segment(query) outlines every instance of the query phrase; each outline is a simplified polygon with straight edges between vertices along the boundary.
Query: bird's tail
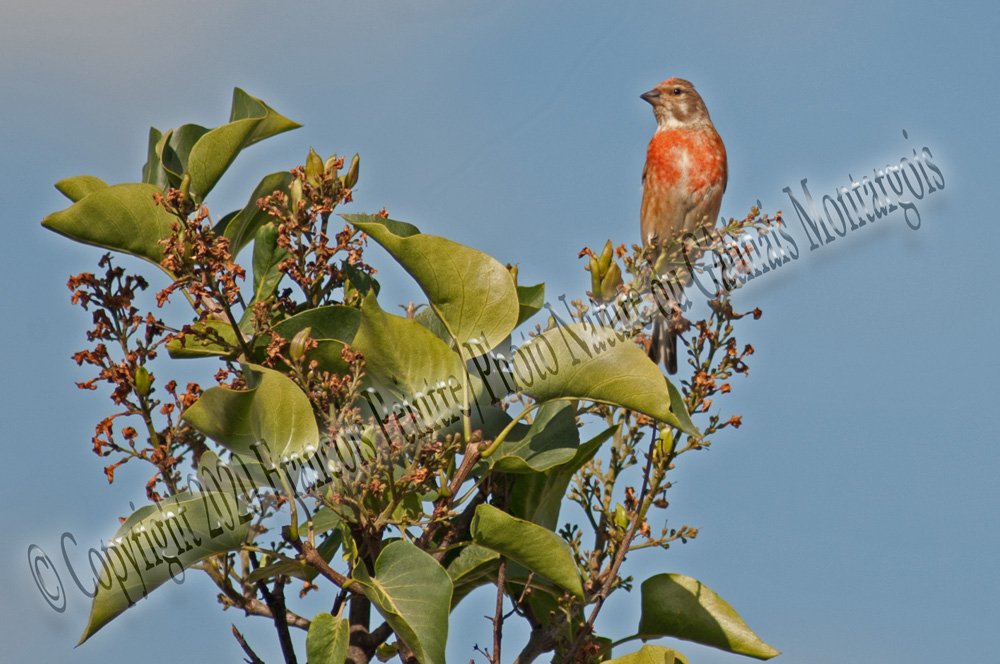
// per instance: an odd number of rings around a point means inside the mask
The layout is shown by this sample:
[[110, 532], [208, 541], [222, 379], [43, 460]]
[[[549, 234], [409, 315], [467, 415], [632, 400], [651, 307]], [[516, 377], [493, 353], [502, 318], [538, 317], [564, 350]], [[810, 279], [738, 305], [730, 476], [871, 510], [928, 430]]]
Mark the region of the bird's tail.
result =
[[667, 319], [661, 316], [656, 316], [653, 321], [652, 336], [649, 348], [648, 355], [653, 362], [659, 364], [661, 361], [669, 374], [675, 374], [678, 368], [677, 359], [677, 334], [671, 331]]

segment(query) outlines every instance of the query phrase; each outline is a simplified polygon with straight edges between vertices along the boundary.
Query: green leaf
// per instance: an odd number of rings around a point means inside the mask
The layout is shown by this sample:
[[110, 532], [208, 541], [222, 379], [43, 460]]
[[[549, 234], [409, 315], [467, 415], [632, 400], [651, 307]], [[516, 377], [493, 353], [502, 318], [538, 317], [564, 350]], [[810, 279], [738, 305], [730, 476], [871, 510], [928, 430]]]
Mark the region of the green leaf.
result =
[[387, 545], [376, 560], [374, 578], [370, 577], [363, 563], [354, 566], [353, 577], [361, 586], [364, 593], [400, 639], [414, 654], [421, 664], [444, 664], [448, 627], [448, 618], [452, 594], [452, 583], [448, 574], [430, 555], [408, 542], [397, 540]]
[[147, 161], [142, 170], [142, 182], [156, 186], [158, 190], [164, 191], [170, 185], [169, 176], [162, 167], [159, 155], [162, 148], [160, 144], [164, 134], [152, 126], [149, 133], [147, 153]]
[[254, 245], [252, 261], [253, 269], [253, 283], [254, 291], [252, 299], [246, 311], [252, 311], [254, 303], [261, 302], [272, 295], [285, 274], [278, 269], [279, 264], [290, 255], [288, 251], [277, 246], [278, 229], [272, 225], [266, 225], [257, 229], [254, 239]]
[[349, 642], [350, 621], [324, 612], [313, 617], [306, 637], [306, 651], [309, 664], [345, 664], [347, 657]]
[[[466, 371], [460, 356], [432, 333], [415, 321], [388, 314], [380, 309], [373, 292], [369, 292], [361, 309], [361, 322], [352, 347], [362, 353], [366, 362], [366, 380], [369, 391], [362, 394], [381, 423], [398, 414], [400, 423], [407, 435], [429, 433], [440, 429], [459, 419], [464, 406], [463, 381]], [[469, 376], [471, 398], [475, 399], [482, 389], [481, 381], [476, 376]]]
[[55, 187], [64, 195], [73, 202], [77, 202], [89, 194], [100, 189], [108, 187], [107, 183], [97, 177], [85, 175], [81, 175], [63, 179], [56, 183]]
[[620, 657], [605, 661], [605, 664], [689, 664], [687, 658], [680, 653], [674, 650], [663, 646], [651, 645], [644, 645], [639, 651]]
[[[272, 195], [276, 191], [288, 192], [288, 187], [294, 178], [289, 171], [283, 171], [270, 174], [264, 177], [256, 187], [244, 208], [229, 220], [222, 231], [223, 236], [230, 240], [230, 254], [235, 257], [251, 240], [255, 238], [259, 230], [267, 224], [274, 221], [273, 217], [256, 205], [258, 199]], [[270, 242], [272, 246], [276, 244], [277, 229], [272, 233], [275, 240]], [[256, 278], [256, 257], [257, 247], [255, 243], [255, 280]]]
[[520, 390], [540, 401], [571, 398], [592, 400], [638, 411], [692, 435], [701, 435], [690, 423], [690, 418], [680, 416], [671, 409], [671, 395], [666, 378], [640, 348], [623, 334], [610, 327], [596, 326], [582, 323], [557, 326], [542, 333], [517, 349], [512, 362], [512, 376]]
[[418, 233], [414, 227], [382, 218], [363, 215], [343, 215], [346, 219], [381, 244], [414, 278], [427, 296], [431, 307], [444, 323], [457, 343], [472, 346], [471, 355], [479, 355], [494, 347], [509, 336], [518, 322], [519, 302], [513, 278], [505, 266], [487, 254], [440, 237]]
[[566, 494], [570, 482], [574, 474], [593, 457], [604, 443], [612, 437], [618, 426], [608, 428], [577, 448], [571, 461], [542, 473], [535, 473], [520, 475], [515, 479], [510, 498], [510, 507], [512, 515], [525, 519], [550, 530], [556, 530], [562, 501]]
[[246, 120], [257, 120], [247, 146], [281, 133], [303, 126], [284, 117], [277, 113], [260, 99], [251, 96], [239, 88], [235, 88], [231, 108], [230, 123]]
[[50, 230], [80, 242], [130, 254], [143, 258], [159, 266], [163, 256], [163, 247], [158, 242], [171, 234], [170, 225], [176, 218], [154, 202], [153, 197], [160, 190], [153, 185], [133, 183], [115, 185], [97, 189], [64, 210], [50, 214], [43, 219], [42, 225]]
[[579, 431], [577, 427], [574, 409], [570, 404], [563, 402], [549, 402], [539, 408], [531, 425], [518, 424], [512, 429], [498, 449], [490, 458], [494, 465], [495, 470], [514, 473], [539, 472], [567, 462], [575, 456], [579, 442]]
[[229, 323], [216, 320], [209, 320], [191, 325], [193, 329], [204, 334], [210, 328], [213, 332], [212, 337], [196, 338], [194, 334], [186, 334], [182, 341], [176, 337], [170, 339], [166, 345], [170, 357], [176, 359], [185, 359], [218, 356], [235, 358], [239, 349], [235, 331]]
[[218, 386], [209, 389], [184, 413], [184, 419], [201, 432], [233, 452], [253, 457], [253, 444], [262, 440], [275, 463], [289, 456], [309, 454], [319, 446], [319, 432], [308, 397], [293, 381], [276, 371], [260, 366], [246, 364], [243, 368], [249, 389], [240, 391]]
[[500, 554], [484, 547], [474, 544], [470, 544], [461, 548], [458, 554], [448, 564], [446, 568], [454, 587], [452, 602], [452, 609], [465, 597], [475, 589], [497, 579], [496, 571]]
[[700, 433], [690, 417], [682, 393], [671, 381], [667, 380], [667, 385], [670, 396], [671, 411], [676, 417], [680, 425], [679, 429], [685, 432], [700, 435]]
[[455, 348], [455, 344], [448, 329], [440, 318], [430, 306], [423, 308], [415, 314], [413, 319], [425, 327], [432, 332], [451, 347]]
[[366, 297], [369, 292], [374, 291], [376, 297], [379, 293], [380, 285], [376, 279], [370, 274], [348, 263], [344, 268], [345, 281], [343, 286], [345, 303], [349, 303], [354, 305], [356, 301], [360, 302]]
[[646, 580], [641, 587], [641, 613], [638, 636], [644, 640], [666, 636], [677, 638], [760, 659], [768, 659], [781, 653], [760, 640], [732, 608], [714, 592], [695, 579], [678, 574], [658, 574]]
[[517, 286], [517, 291], [519, 303], [519, 310], [517, 326], [519, 326], [528, 319], [543, 308], [544, 304], [544, 283], [531, 286]]
[[209, 132], [209, 129], [199, 125], [191, 124], [185, 124], [163, 135], [156, 147], [161, 166], [170, 185], [175, 187], [179, 186], [183, 176], [188, 170], [188, 162], [191, 151], [199, 139]]
[[477, 507], [471, 526], [473, 541], [477, 544], [498, 552], [582, 599], [583, 591], [578, 570], [570, 548], [563, 539], [547, 528], [513, 517], [490, 505], [484, 504]]
[[328, 507], [324, 506], [319, 508], [311, 518], [303, 522], [299, 527], [301, 532], [306, 532], [308, 521], [312, 521], [314, 533], [319, 533], [328, 532], [336, 529], [339, 533], [339, 527], [342, 521], [341, 517], [334, 511]]
[[344, 360], [341, 353], [344, 348], [353, 342], [361, 323], [361, 311], [357, 308], [338, 305], [332, 305], [308, 310], [287, 319], [275, 326], [274, 331], [285, 339], [290, 339], [307, 327], [311, 328], [310, 337], [317, 341], [317, 348], [307, 351], [306, 362], [317, 361], [319, 370], [344, 375], [350, 373], [350, 367]]
[[89, 619], [79, 643], [83, 643], [106, 624], [172, 577], [182, 581], [185, 569], [209, 556], [238, 549], [247, 537], [250, 514], [243, 514], [235, 499], [228, 494], [208, 492], [184, 492], [139, 509], [122, 524], [103, 552], [104, 564], [100, 566], [97, 591], [92, 603]]
[[307, 327], [311, 328], [310, 337], [314, 339], [334, 339], [349, 344], [353, 342], [361, 325], [362, 313], [358, 308], [339, 305], [331, 305], [304, 311], [281, 322], [274, 327], [275, 332], [286, 339], [291, 339], [296, 334]]
[[259, 487], [269, 487], [261, 465], [257, 460], [233, 455], [229, 463], [225, 462], [212, 450], [206, 450], [200, 457], [197, 469], [198, 490], [215, 493], [225, 493], [241, 500], [253, 500]]
[[[243, 149], [263, 139], [301, 126], [277, 113], [263, 102], [235, 88], [230, 123], [205, 132], [192, 146], [186, 162], [186, 171], [191, 177], [191, 190], [197, 201], [202, 201]], [[252, 230], [247, 236], [247, 241], [253, 234]]]

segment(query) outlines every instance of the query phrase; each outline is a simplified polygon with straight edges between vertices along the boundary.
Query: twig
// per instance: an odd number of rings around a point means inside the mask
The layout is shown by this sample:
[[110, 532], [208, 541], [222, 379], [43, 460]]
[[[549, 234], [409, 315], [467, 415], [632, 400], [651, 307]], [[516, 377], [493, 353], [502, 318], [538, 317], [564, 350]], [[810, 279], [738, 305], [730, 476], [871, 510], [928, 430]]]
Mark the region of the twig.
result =
[[250, 647], [242, 635], [235, 626], [235, 624], [232, 624], [232, 633], [244, 651], [250, 659], [244, 660], [250, 664], [265, 664]]
[[[448, 528], [432, 556], [440, 563], [444, 557], [448, 548], [454, 541], [467, 533], [477, 506], [486, 500], [481, 490], [470, 502], [461, 515], [449, 524], [444, 521], [436, 521], [429, 524], [415, 543], [420, 548], [426, 550], [430, 547], [434, 537], [444, 525]], [[480, 458], [483, 443], [470, 443], [466, 448], [466, 452], [462, 462], [449, 484], [449, 496], [439, 499], [435, 504], [435, 512], [442, 512], [450, 508], [457, 492]]]
[[[498, 569], [496, 609], [495, 616], [493, 620], [494, 630], [492, 663], [501, 664], [501, 647], [504, 617], [503, 604], [505, 592], [507, 559], [500, 555]], [[502, 492], [502, 508], [505, 513], [509, 509], [510, 484], [508, 476], [501, 473], [496, 483]]]
[[582, 645], [586, 636], [592, 632], [595, 621], [618, 575], [619, 570], [638, 527], [643, 511], [648, 492], [652, 461], [658, 438], [654, 424], [654, 430], [648, 453], [643, 476], [643, 481], [636, 511], [631, 520], [628, 530], [622, 540], [621, 545], [615, 556], [606, 581], [596, 597], [595, 605], [586, 623], [579, 628], [575, 637], [562, 661], [567, 663], [574, 661], [575, 655]]
[[283, 577], [279, 576], [275, 583], [274, 593], [270, 591], [264, 581], [258, 581], [257, 586], [264, 598], [266, 604], [271, 610], [276, 629], [278, 633], [279, 641], [286, 664], [298, 664], [285, 617], [286, 612], [283, 589], [285, 581]]
[[[252, 595], [249, 590], [245, 596], [239, 593], [228, 583], [227, 579], [216, 570], [209, 566], [199, 567], [210, 576], [222, 592], [226, 599], [231, 605], [243, 610], [246, 616], [254, 615], [273, 619], [273, 613], [268, 606]], [[306, 630], [310, 627], [311, 621], [293, 612], [286, 609], [285, 614], [285, 621], [290, 626]]]
[[502, 635], [504, 618], [503, 609], [503, 602], [505, 593], [506, 569], [506, 557], [500, 556], [499, 563], [497, 586], [496, 611], [493, 621], [494, 627], [492, 664], [500, 664]]
[[440, 563], [447, 552], [448, 547], [457, 540], [465, 536], [468, 532], [477, 507], [485, 502], [485, 495], [479, 492], [470, 502], [462, 514], [457, 517], [451, 525], [443, 537], [435, 552], [431, 555]]
[[[283, 589], [285, 584], [285, 577], [279, 575], [275, 582], [274, 592], [271, 591], [263, 580], [257, 582], [256, 587], [263, 597], [266, 604], [272, 615], [272, 619], [278, 633], [279, 641], [286, 664], [297, 664], [296, 658], [288, 627]], [[249, 556], [252, 565], [255, 570], [259, 568], [256, 552], [250, 551]]]
[[[243, 609], [245, 615], [256, 615], [273, 619], [274, 615], [271, 609], [263, 602], [255, 598], [248, 600], [245, 599], [236, 606]], [[290, 626], [305, 630], [310, 629], [311, 621], [290, 611], [286, 610], [284, 614], [285, 618], [285, 623]]]
[[354, 580], [332, 569], [327, 562], [311, 543], [286, 535], [286, 540], [302, 555], [305, 562], [315, 569], [323, 576], [345, 591], [361, 593], [361, 588]]

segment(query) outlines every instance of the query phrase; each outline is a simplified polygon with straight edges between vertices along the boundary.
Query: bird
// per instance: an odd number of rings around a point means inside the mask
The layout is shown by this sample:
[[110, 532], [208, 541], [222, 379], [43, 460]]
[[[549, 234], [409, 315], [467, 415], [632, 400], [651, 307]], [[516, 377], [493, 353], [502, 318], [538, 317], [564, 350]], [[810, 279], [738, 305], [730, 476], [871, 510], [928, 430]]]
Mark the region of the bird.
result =
[[[640, 229], [643, 246], [651, 248], [653, 266], [666, 248], [711, 229], [718, 219], [728, 177], [728, 167], [725, 147], [711, 120], [703, 99], [688, 80], [671, 77], [639, 97], [652, 105], [657, 127], [648, 147], [642, 176], [643, 192], [640, 214]], [[662, 305], [654, 318], [648, 355], [655, 364], [662, 362], [669, 375], [677, 372], [677, 346], [678, 326], [669, 321]], [[690, 284], [692, 276], [687, 270], [674, 268], [680, 290]], [[671, 319], [679, 319], [679, 310], [674, 299], [670, 297]], [[690, 248], [684, 250], [687, 263], [697, 258]]]

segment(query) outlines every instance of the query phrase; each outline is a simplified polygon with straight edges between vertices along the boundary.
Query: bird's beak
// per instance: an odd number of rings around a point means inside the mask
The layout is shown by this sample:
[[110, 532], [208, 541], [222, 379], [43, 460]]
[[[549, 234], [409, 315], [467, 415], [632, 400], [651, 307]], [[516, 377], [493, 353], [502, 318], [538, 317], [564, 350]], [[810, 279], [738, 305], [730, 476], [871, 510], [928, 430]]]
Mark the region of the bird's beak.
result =
[[656, 103], [660, 96], [660, 92], [654, 89], [639, 96], [652, 105]]

